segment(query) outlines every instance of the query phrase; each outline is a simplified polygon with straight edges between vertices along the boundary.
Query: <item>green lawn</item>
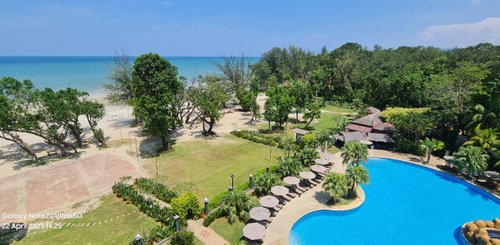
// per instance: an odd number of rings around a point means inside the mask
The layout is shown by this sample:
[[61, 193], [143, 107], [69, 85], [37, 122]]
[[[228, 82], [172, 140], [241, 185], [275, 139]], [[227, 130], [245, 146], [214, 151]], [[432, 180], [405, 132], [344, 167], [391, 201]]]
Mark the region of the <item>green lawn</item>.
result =
[[[226, 190], [231, 183], [231, 174], [235, 174], [235, 186], [247, 181], [249, 174], [266, 167], [269, 163], [269, 147], [264, 145], [241, 139], [231, 135], [227, 135], [213, 140], [208, 140], [200, 139], [189, 141], [179, 142], [174, 146], [174, 150], [161, 155], [158, 159], [159, 176], [166, 176], [166, 184], [171, 186], [177, 183], [186, 182], [190, 182], [196, 186], [195, 192], [201, 200], [206, 197], [210, 198], [217, 194]], [[145, 165], [147, 170], [154, 176], [156, 172], [155, 159], [149, 159]], [[276, 157], [283, 155], [283, 151], [276, 148], [272, 148], [272, 164], [276, 163]]]
[[244, 223], [239, 221], [232, 224], [228, 223], [226, 218], [219, 218], [214, 221], [210, 226], [210, 228], [211, 228], [228, 241], [232, 244], [239, 244], [239, 242], [243, 235], [243, 231], [242, 230], [245, 225]]
[[351, 109], [343, 107], [333, 105], [329, 104], [326, 104], [322, 109], [322, 110], [327, 111], [331, 113], [350, 113], [355, 113], [355, 111]]
[[127, 244], [134, 238], [135, 234], [145, 232], [150, 228], [158, 225], [154, 220], [143, 214], [132, 204], [127, 204], [113, 195], [106, 195], [101, 198], [101, 205], [95, 209], [87, 213], [83, 214], [83, 218], [79, 219], [72, 219], [64, 220], [65, 223], [72, 223], [76, 225], [72, 227], [63, 226], [60, 230], [50, 229], [52, 230], [42, 230], [31, 233], [25, 238], [15, 244]]

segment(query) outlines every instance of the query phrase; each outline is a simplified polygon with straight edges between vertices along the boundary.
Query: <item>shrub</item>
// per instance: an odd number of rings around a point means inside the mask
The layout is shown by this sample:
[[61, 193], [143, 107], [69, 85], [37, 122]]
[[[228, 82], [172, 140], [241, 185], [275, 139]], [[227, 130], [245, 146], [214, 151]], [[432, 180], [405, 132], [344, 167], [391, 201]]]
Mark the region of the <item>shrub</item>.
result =
[[136, 179], [134, 184], [141, 190], [145, 192], [153, 195], [159, 199], [167, 203], [168, 203], [172, 200], [171, 199], [177, 196], [175, 192], [169, 189], [163, 184], [151, 179], [141, 177]]
[[334, 202], [338, 200], [347, 193], [348, 189], [348, 181], [346, 176], [347, 175], [339, 173], [331, 172], [324, 177], [324, 181], [322, 185], [322, 186], [325, 191], [326, 192], [330, 194]]
[[487, 220], [485, 221], [484, 221], [487, 228], [493, 228], [494, 227], [494, 223], [488, 220]]
[[232, 223], [239, 219], [244, 222], [248, 220], [249, 216], [248, 212], [254, 205], [250, 198], [242, 191], [238, 190], [234, 190], [230, 192], [227, 192], [224, 196], [221, 201], [220, 210], [220, 214], [226, 216], [231, 224]]
[[273, 136], [260, 134], [256, 132], [247, 130], [243, 130], [239, 131], [234, 131], [230, 132], [237, 137], [252, 141], [256, 143], [257, 143], [274, 146], [279, 148], [284, 149], [286, 146], [281, 137], [277, 136]]
[[203, 225], [206, 227], [207, 227], [212, 223], [216, 219], [220, 217], [220, 213], [219, 210], [216, 210], [208, 214], [203, 221]]
[[193, 232], [185, 231], [181, 231], [183, 232], [174, 233], [171, 238], [170, 244], [175, 245], [190, 245], [194, 244], [194, 236]]
[[306, 133], [302, 138], [300, 142], [305, 147], [310, 147], [315, 148], [316, 146], [316, 141], [315, 136], [311, 133]]
[[316, 149], [309, 147], [307, 147], [298, 153], [298, 157], [301, 161], [304, 166], [308, 166], [312, 164], [313, 163], [315, 159], [319, 158], [319, 154], [316, 150]]
[[396, 140], [396, 141], [394, 145], [394, 150], [398, 152], [404, 153], [415, 154], [413, 155], [424, 156], [425, 151], [423, 153], [421, 146], [420, 148], [420, 144], [406, 139], [405, 139]]
[[485, 228], [486, 226], [485, 222], [482, 220], [477, 220], [473, 223], [479, 228]]
[[284, 176], [294, 176], [298, 175], [302, 167], [302, 166], [299, 161], [293, 158], [285, 158], [283, 157], [279, 160], [277, 172], [281, 175]]
[[198, 199], [198, 198], [195, 194], [191, 193], [187, 193], [183, 194], [178, 197], [172, 199], [171, 203], [171, 207], [173, 211], [175, 214], [179, 215], [180, 219], [185, 220], [198, 218], [200, 215], [200, 205]]
[[465, 231], [467, 232], [474, 231], [480, 228], [475, 224], [471, 222], [470, 222], [466, 224], [465, 227]]
[[269, 173], [265, 173], [255, 177], [255, 186], [254, 193], [258, 196], [264, 195], [268, 194], [271, 188], [277, 181], [278, 180], [273, 174]]

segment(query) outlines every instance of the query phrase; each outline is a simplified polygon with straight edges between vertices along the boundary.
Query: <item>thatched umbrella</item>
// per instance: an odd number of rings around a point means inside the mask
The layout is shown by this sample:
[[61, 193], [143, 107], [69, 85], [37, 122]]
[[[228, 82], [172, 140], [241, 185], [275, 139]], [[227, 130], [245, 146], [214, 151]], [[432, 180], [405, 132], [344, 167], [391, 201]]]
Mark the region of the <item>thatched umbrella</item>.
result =
[[277, 196], [285, 196], [289, 193], [289, 189], [283, 186], [275, 186], [271, 188], [271, 193], [272, 193]]
[[319, 165], [314, 165], [310, 167], [312, 171], [316, 172], [317, 173], [324, 173], [328, 170], [324, 167]]
[[265, 227], [262, 225], [258, 223], [249, 223], [251, 224], [247, 224], [243, 229], [243, 236], [250, 240], [261, 240], [264, 238], [265, 234]]
[[259, 199], [259, 203], [264, 207], [269, 208], [274, 208], [279, 204], [279, 200], [276, 197], [272, 196], [265, 196]]
[[300, 176], [305, 179], [310, 180], [314, 179], [316, 176], [315, 174], [309, 171], [302, 171], [304, 172], [300, 172]]
[[271, 213], [270, 213], [269, 209], [262, 207], [255, 207], [250, 210], [249, 214], [251, 219], [258, 221], [266, 220], [270, 217]]
[[324, 158], [326, 159], [315, 159], [314, 162], [319, 165], [328, 165], [329, 163], [328, 159]]
[[297, 178], [293, 176], [288, 176], [283, 179], [283, 182], [289, 185], [295, 185], [299, 184], [300, 180]]

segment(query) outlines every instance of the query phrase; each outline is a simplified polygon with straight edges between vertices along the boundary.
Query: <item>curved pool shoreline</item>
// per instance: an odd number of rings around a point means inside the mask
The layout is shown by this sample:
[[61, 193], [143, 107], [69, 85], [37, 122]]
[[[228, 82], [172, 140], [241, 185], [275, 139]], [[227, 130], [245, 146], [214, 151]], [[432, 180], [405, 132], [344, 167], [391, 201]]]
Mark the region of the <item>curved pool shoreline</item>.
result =
[[[364, 210], [361, 204], [348, 210], [315, 210], [307, 213], [303, 213], [299, 219], [295, 222], [289, 231], [288, 238], [292, 241], [296, 241], [298, 245], [303, 241], [311, 241], [306, 238], [315, 239], [315, 235], [310, 235], [313, 231], [302, 233], [311, 228], [312, 225], [306, 222], [312, 222], [320, 231], [322, 226], [327, 226], [333, 230], [337, 228], [336, 224], [344, 222], [344, 225], [350, 226], [358, 224], [365, 225], [364, 230], [370, 229], [374, 227], [383, 230], [388, 228], [393, 223], [402, 223], [404, 218], [414, 217], [426, 220], [433, 215], [432, 212], [436, 213], [436, 222], [433, 219], [424, 221], [416, 219], [414, 223], [409, 225], [424, 224], [435, 225], [441, 219], [437, 217], [447, 217], [442, 211], [442, 204], [448, 201], [453, 202], [454, 198], [463, 199], [465, 203], [490, 203], [488, 207], [495, 207], [490, 211], [497, 210], [500, 205], [500, 199], [495, 195], [481, 187], [443, 171], [430, 165], [422, 165], [411, 161], [403, 160], [394, 157], [380, 156], [370, 156], [370, 160], [383, 165], [378, 166], [374, 165], [370, 166], [380, 176], [386, 177], [376, 180], [378, 186], [372, 188], [368, 187], [367, 195], [377, 194], [377, 199], [371, 199]], [[384, 207], [390, 210], [385, 210], [388, 216], [381, 220], [387, 219], [388, 224], [380, 224], [380, 218], [385, 216], [375, 213], [384, 211]], [[391, 199], [395, 195], [385, 193], [386, 190], [399, 190], [398, 187], [402, 190], [411, 190], [406, 193], [400, 191], [396, 197]], [[406, 177], [411, 185], [404, 186], [409, 183], [402, 182], [398, 184], [390, 181], [404, 178], [403, 174], [407, 174]], [[452, 219], [442, 221], [445, 225], [440, 229], [450, 230], [450, 224], [454, 224]], [[391, 217], [390, 215], [406, 209], [410, 211], [399, 216]], [[343, 236], [339, 234], [339, 236], [326, 241], [338, 243]], [[446, 240], [443, 235], [439, 234], [428, 233], [427, 235]], [[433, 188], [431, 185], [427, 186], [424, 185], [433, 183], [442, 184], [439, 188]], [[354, 234], [344, 237], [351, 242], [359, 238], [352, 238]], [[449, 205], [451, 209], [461, 207], [460, 203], [453, 205]], [[441, 206], [434, 207], [425, 207], [425, 204], [436, 204]], [[422, 185], [424, 191], [429, 191], [429, 194], [425, 193], [418, 193]], [[429, 199], [425, 199], [426, 194], [435, 198]], [[343, 231], [346, 234], [351, 231], [339, 229], [339, 232]], [[489, 211], [480, 212], [475, 210], [477, 214], [483, 214]], [[301, 228], [294, 234], [293, 232], [296, 227]], [[373, 220], [373, 225], [365, 220]], [[406, 230], [406, 234], [413, 234], [410, 231]], [[415, 173], [417, 177], [413, 178], [412, 173]], [[442, 197], [447, 194], [451, 195], [448, 200], [448, 196]], [[415, 201], [411, 198], [403, 199], [405, 197], [413, 197]], [[370, 241], [364, 240], [364, 243], [370, 243]], [[427, 208], [427, 213], [422, 214], [419, 212], [425, 212]], [[437, 193], [436, 197], [430, 194]], [[398, 165], [392, 165], [393, 161]], [[371, 217], [379, 217], [378, 220]], [[409, 227], [401, 227], [402, 230]], [[452, 235], [456, 241], [456, 235]], [[348, 218], [337, 218], [346, 216]], [[462, 223], [468, 221], [463, 219]], [[413, 236], [419, 238], [418, 234]], [[392, 201], [394, 203], [385, 203]], [[400, 206], [406, 203], [406, 206]], [[425, 240], [427, 237], [421, 237]], [[357, 213], [360, 209], [361, 213]], [[359, 239], [362, 243], [363, 239]]]

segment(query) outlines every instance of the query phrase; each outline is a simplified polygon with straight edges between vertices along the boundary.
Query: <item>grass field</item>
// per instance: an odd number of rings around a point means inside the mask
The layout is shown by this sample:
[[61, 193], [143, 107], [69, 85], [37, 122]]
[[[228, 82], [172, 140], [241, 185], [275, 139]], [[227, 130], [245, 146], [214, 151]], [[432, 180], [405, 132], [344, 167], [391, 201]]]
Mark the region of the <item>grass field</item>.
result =
[[[189, 182], [196, 186], [195, 192], [201, 200], [206, 197], [210, 198], [217, 194], [226, 190], [231, 184], [231, 174], [235, 174], [235, 186], [247, 181], [249, 174], [266, 167], [269, 163], [269, 147], [264, 145], [241, 139], [231, 135], [226, 135], [213, 140], [209, 140], [199, 139], [191, 141], [179, 142], [174, 146], [174, 150], [164, 154], [158, 157], [158, 163], [159, 175], [167, 177], [165, 181], [167, 185], [171, 186], [178, 183]], [[156, 173], [155, 159], [149, 159], [146, 163], [146, 168], [153, 177]], [[272, 164], [277, 163], [275, 158], [283, 155], [283, 151], [276, 148], [272, 148]]]
[[87, 213], [83, 214], [83, 218], [79, 219], [72, 219], [64, 220], [65, 223], [72, 223], [76, 226], [69, 227], [63, 226], [63, 228], [58, 230], [54, 229], [36, 231], [29, 234], [26, 238], [14, 244], [127, 244], [134, 238], [135, 234], [145, 232], [150, 228], [158, 224], [154, 220], [143, 214], [132, 204], [127, 204], [113, 195], [107, 195], [101, 198], [101, 205], [95, 209]]
[[239, 221], [232, 224], [228, 223], [226, 218], [219, 218], [214, 221], [210, 226], [210, 228], [211, 228], [228, 241], [232, 244], [239, 244], [239, 240], [241, 239], [243, 235], [243, 231], [242, 230], [245, 225], [244, 223]]

